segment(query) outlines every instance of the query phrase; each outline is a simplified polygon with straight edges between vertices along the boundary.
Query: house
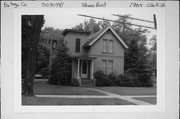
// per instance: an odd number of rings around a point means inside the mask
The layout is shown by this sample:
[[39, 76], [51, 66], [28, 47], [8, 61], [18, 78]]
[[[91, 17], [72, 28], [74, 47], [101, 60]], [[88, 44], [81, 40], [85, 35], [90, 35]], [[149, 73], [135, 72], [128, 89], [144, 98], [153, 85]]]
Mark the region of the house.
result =
[[99, 69], [100, 69], [107, 73], [116, 72], [119, 74], [123, 74], [124, 72], [124, 52], [127, 47], [128, 49], [128, 47], [119, 35], [115, 32], [111, 26], [109, 26], [99, 31], [94, 34], [90, 34], [90, 32], [86, 31], [75, 30], [69, 29], [65, 29], [63, 32], [64, 38], [64, 42], [69, 49], [68, 54], [71, 56], [72, 60], [72, 78], [76, 78], [81, 82], [79, 83], [83, 84], [83, 81], [91, 81], [95, 83], [95, 79], [93, 77], [93, 73]]

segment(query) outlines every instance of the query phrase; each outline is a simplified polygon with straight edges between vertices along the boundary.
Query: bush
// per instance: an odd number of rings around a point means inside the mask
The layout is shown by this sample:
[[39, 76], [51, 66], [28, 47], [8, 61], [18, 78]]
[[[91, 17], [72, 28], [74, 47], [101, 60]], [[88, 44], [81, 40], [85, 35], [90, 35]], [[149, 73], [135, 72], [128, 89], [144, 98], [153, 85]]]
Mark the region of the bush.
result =
[[75, 86], [80, 86], [80, 82], [77, 78], [73, 78], [72, 81], [72, 85]]
[[147, 83], [142, 83], [139, 79], [139, 77], [135, 76], [137, 77], [135, 77], [131, 75], [127, 74], [125, 75], [118, 75], [116, 81], [116, 85], [120, 86], [131, 87], [152, 87], [153, 86], [151, 82]]
[[109, 85], [116, 85], [117, 73], [115, 72], [113, 72], [108, 75], [107, 76], [108, 80], [111, 80], [111, 84]]
[[129, 74], [121, 75], [123, 74], [117, 75], [118, 74], [114, 72], [109, 74], [110, 75], [105, 74], [102, 70], [99, 70], [94, 73], [94, 77], [96, 80], [96, 86], [117, 86], [132, 87], [149, 87], [153, 86], [152, 83], [153, 82], [147, 82], [145, 83], [140, 81], [138, 76], [134, 76]]
[[99, 70], [94, 73], [94, 77], [96, 80], [96, 84], [94, 85], [99, 86], [111, 86], [113, 84], [112, 80], [108, 79], [108, 75], [103, 72], [102, 70]]

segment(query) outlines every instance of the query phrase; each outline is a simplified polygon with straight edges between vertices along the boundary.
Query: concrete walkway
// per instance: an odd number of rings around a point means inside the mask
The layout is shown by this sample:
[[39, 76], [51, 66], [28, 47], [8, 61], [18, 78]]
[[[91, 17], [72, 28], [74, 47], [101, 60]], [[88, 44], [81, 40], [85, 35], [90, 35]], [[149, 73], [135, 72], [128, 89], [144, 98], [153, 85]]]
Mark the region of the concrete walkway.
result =
[[36, 95], [36, 97], [45, 97], [60, 98], [117, 98], [133, 103], [137, 105], [152, 105], [152, 104], [142, 101], [134, 99], [133, 97], [156, 97], [156, 95], [130, 95], [132, 96], [128, 95], [129, 96], [120, 95], [108, 92], [93, 88], [88, 88], [88, 89], [96, 91], [107, 95], [108, 96], [104, 96], [98, 95], [100, 96], [92, 95]]
[[139, 96], [141, 95], [135, 96], [137, 95], [129, 96], [120, 95], [108, 92], [97, 89], [92, 89], [102, 93], [104, 93], [111, 97], [122, 99], [135, 104], [140, 105], [150, 105], [152, 104], [142, 101], [138, 101], [140, 100], [133, 99], [133, 97], [155, 97], [151, 95], [152, 96], [147, 95], [149, 96], [145, 95], [146, 96], [143, 95]]

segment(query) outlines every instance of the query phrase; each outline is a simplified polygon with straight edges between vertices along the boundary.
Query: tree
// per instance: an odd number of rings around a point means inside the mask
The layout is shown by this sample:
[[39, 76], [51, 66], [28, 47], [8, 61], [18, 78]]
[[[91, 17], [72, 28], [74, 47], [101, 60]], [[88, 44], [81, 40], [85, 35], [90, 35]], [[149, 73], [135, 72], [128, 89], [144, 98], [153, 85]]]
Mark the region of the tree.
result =
[[150, 40], [149, 46], [150, 44], [151, 46], [151, 47], [148, 53], [149, 53], [149, 62], [151, 66], [152, 67], [156, 67], [157, 62], [156, 59], [157, 55], [156, 57], [157, 53], [157, 38], [155, 34]]
[[106, 20], [101, 21], [99, 22], [100, 24], [100, 26], [102, 29], [107, 27], [112, 24], [108, 21]]
[[47, 77], [49, 73], [49, 59], [50, 53], [49, 49], [45, 46], [41, 44], [39, 44], [38, 49], [38, 59], [37, 63], [36, 74], [40, 74], [44, 77]]
[[128, 30], [124, 32], [127, 32], [123, 35], [122, 36], [124, 40], [125, 38], [127, 45], [128, 43], [129, 48], [125, 51], [125, 72], [129, 74], [132, 74], [133, 77], [137, 79], [141, 82], [142, 86], [152, 86], [150, 81], [151, 79], [152, 73], [151, 69], [149, 65], [148, 58], [148, 50], [146, 46], [147, 42], [146, 44], [147, 39], [145, 35], [143, 35], [140, 31], [139, 33], [139, 29], [136, 29], [132, 30]]
[[[129, 17], [131, 15], [121, 15], [124, 17], [119, 17], [117, 21], [116, 19], [117, 22], [114, 22], [112, 26], [113, 26], [113, 27], [116, 31], [117, 33], [122, 34], [127, 30], [131, 29], [132, 31], [131, 25], [130, 25], [126, 23], [131, 23], [131, 20], [126, 17]], [[120, 22], [122, 23], [117, 23]]]
[[36, 69], [37, 58], [38, 48], [38, 44], [39, 42], [41, 29], [43, 25], [44, 21], [44, 16], [42, 15], [22, 15], [22, 67], [23, 83], [23, 89], [22, 94], [30, 96], [34, 95], [33, 94], [33, 82], [34, 76]]
[[125, 63], [124, 65], [125, 73], [131, 74], [130, 75], [135, 78], [133, 79], [138, 79], [144, 87], [147, 83], [147, 85], [151, 86], [151, 82], [150, 82], [152, 74], [151, 68], [149, 65], [148, 57], [147, 38], [145, 34], [149, 32], [147, 29], [137, 28], [132, 28], [132, 26], [125, 23], [129, 23], [131, 22], [126, 16], [130, 16], [126, 14], [125, 17], [118, 17], [120, 18], [116, 21], [124, 22], [122, 24], [118, 23], [113, 23], [113, 27], [115, 30], [122, 38], [128, 46], [129, 47], [126, 51], [125, 49]]
[[93, 19], [89, 19], [89, 21], [86, 21], [85, 19], [84, 23], [81, 23], [72, 28], [73, 29], [86, 31], [90, 31], [92, 34], [95, 33], [101, 29], [100, 26], [101, 22], [100, 22], [95, 23], [97, 22]]
[[68, 55], [67, 52], [68, 50], [63, 42], [60, 42], [57, 47], [57, 55], [52, 61], [51, 69], [50, 73], [50, 77], [49, 82], [50, 84], [61, 85], [69, 85], [71, 82], [71, 69], [72, 63], [71, 65], [72, 61], [71, 59]]

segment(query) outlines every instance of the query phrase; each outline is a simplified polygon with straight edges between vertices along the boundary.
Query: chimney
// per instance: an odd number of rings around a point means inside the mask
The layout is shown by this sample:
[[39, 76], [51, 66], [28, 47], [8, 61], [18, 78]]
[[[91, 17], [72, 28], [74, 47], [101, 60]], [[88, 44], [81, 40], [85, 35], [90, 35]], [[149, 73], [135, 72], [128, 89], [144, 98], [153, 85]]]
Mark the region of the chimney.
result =
[[89, 26], [90, 24], [89, 29], [89, 30], [91, 33], [92, 35], [94, 32], [94, 26], [95, 20], [94, 19], [90, 19], [89, 22]]

